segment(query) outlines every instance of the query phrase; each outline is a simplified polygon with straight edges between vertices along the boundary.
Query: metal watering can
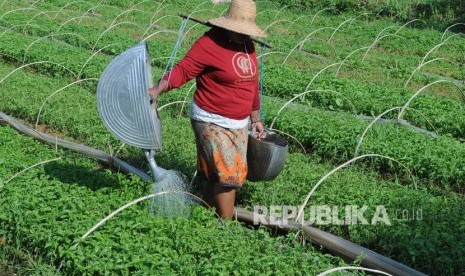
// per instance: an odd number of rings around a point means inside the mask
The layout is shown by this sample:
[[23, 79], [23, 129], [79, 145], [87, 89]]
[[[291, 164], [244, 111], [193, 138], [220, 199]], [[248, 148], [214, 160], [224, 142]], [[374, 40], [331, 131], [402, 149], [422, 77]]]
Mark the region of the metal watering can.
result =
[[97, 87], [97, 103], [99, 114], [106, 128], [114, 135], [125, 143], [132, 146], [143, 149], [152, 173], [152, 177], [155, 182], [161, 179], [166, 170], [158, 166], [153, 155], [162, 149], [162, 138], [161, 123], [155, 106], [150, 104], [150, 97], [148, 93], [148, 89], [153, 86], [152, 75], [152, 71], [148, 49], [146, 43], [143, 42], [127, 50], [115, 58], [111, 62], [104, 71], [99, 80]]

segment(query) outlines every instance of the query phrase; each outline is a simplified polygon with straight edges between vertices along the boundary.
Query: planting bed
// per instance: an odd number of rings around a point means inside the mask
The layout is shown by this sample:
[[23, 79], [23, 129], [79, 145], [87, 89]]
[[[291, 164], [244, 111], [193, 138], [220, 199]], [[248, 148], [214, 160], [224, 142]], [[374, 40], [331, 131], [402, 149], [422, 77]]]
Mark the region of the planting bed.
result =
[[[341, 12], [336, 12], [330, 0], [325, 2], [333, 11], [316, 5], [297, 10], [284, 1], [258, 1], [258, 24], [267, 30], [273, 49], [256, 48], [263, 61], [261, 69], [263, 76], [262, 116], [267, 125], [275, 129], [291, 142], [290, 152], [283, 171], [275, 181], [264, 183], [246, 183], [239, 195], [238, 206], [250, 210], [259, 206], [300, 205], [317, 182], [333, 169], [357, 156], [369, 155], [336, 172], [323, 182], [310, 199], [304, 213], [309, 214], [312, 206], [330, 206], [342, 218], [346, 206], [367, 206], [366, 217], [371, 218], [379, 205], [384, 207], [390, 223], [340, 225], [335, 223], [314, 226], [366, 247], [427, 274], [436, 275], [464, 275], [465, 221], [465, 161], [465, 119], [464, 99], [465, 87], [465, 37], [456, 29], [421, 21], [386, 15], [368, 16], [369, 10], [351, 10], [350, 0]], [[0, 273], [86, 275], [115, 274], [243, 274], [314, 275], [339, 266], [358, 265], [358, 261], [348, 264], [319, 247], [302, 243], [302, 234], [274, 235], [264, 228], [246, 227], [237, 222], [221, 223], [211, 211], [197, 207], [190, 218], [163, 219], [149, 212], [150, 201], [143, 202], [120, 213], [84, 240], [81, 236], [100, 220], [124, 204], [150, 193], [151, 184], [135, 176], [125, 175], [85, 156], [41, 143], [19, 134], [6, 125], [0, 128]], [[148, 167], [140, 150], [123, 145], [106, 130], [98, 116], [95, 93], [97, 80], [112, 58], [144, 39], [148, 42], [155, 81], [162, 75], [173, 48], [181, 21], [177, 14], [182, 12], [205, 21], [226, 11], [228, 4], [213, 4], [209, 1], [74, 1], [3, 1], [0, 6], [0, 111], [20, 119], [39, 130], [110, 153], [145, 171]], [[159, 103], [163, 128], [164, 150], [155, 156], [161, 166], [181, 171], [190, 180], [195, 169], [195, 145], [187, 114], [194, 87], [192, 82], [180, 89], [162, 96]], [[188, 22], [177, 58], [181, 57], [207, 27]], [[370, 120], [390, 109], [385, 116], [389, 121], [370, 124]], [[418, 129], [396, 123], [407, 122]], [[402, 212], [410, 214], [407, 218], [401, 216]]]

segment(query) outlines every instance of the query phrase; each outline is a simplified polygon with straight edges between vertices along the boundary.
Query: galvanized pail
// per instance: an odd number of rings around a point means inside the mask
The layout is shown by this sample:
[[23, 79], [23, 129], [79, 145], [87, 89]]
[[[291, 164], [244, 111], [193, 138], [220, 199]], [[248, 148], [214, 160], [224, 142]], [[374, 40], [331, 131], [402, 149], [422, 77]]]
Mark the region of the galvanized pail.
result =
[[287, 156], [288, 146], [288, 142], [276, 133], [266, 129], [266, 137], [259, 140], [256, 136], [249, 133], [247, 154], [248, 170], [247, 180], [254, 182], [259, 181], [270, 181], [276, 178], [282, 170]]

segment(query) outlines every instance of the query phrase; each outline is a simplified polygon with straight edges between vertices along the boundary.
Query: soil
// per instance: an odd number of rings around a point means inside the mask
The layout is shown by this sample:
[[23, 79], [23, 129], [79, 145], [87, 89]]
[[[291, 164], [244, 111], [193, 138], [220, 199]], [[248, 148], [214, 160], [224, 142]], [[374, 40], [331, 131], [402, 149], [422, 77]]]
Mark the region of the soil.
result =
[[5, 267], [4, 269], [0, 263], [0, 275], [5, 276], [13, 276], [17, 275], [16, 273], [8, 268]]
[[[18, 275], [15, 272], [8, 267], [7, 266], [4, 262], [0, 260], [0, 275], [5, 276], [9, 276]], [[1, 237], [0, 238], [0, 250], [5, 243], [5, 239]]]

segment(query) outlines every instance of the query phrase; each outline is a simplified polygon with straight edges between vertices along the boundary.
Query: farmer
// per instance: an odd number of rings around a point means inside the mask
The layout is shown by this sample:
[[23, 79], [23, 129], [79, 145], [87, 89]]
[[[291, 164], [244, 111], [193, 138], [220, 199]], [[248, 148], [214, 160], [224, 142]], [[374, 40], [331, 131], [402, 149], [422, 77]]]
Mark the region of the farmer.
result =
[[250, 37], [266, 37], [266, 33], [255, 24], [256, 10], [255, 2], [251, 0], [232, 0], [228, 11], [225, 16], [207, 21], [214, 26], [195, 42], [184, 58], [153, 87], [148, 91], [156, 98], [163, 92], [180, 87], [195, 77], [197, 89], [194, 93], [190, 111], [190, 115], [195, 137], [197, 149], [197, 172], [205, 179], [207, 184], [203, 191], [204, 200], [211, 206], [215, 207], [218, 214], [222, 217], [228, 219], [233, 218], [236, 190], [245, 182], [247, 174], [247, 154], [248, 132], [249, 128], [262, 135], [265, 130], [259, 115], [260, 104], [258, 78], [258, 65], [255, 49]]

